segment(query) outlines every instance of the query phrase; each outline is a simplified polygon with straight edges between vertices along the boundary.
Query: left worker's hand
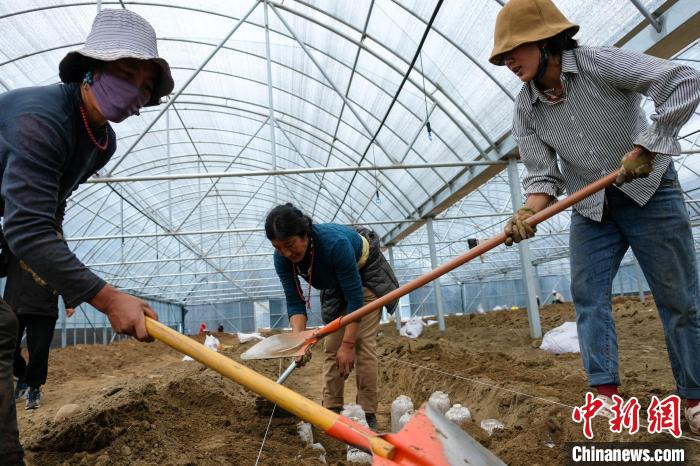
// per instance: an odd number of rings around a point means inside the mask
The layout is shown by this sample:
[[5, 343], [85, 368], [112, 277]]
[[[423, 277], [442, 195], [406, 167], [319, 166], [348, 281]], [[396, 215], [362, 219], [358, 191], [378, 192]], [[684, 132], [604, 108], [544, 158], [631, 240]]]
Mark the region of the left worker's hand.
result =
[[71, 318], [74, 314], [75, 313], [75, 309], [73, 308], [65, 308], [65, 313], [67, 318]]
[[633, 150], [624, 155], [621, 161], [621, 168], [619, 169], [615, 184], [619, 186], [626, 182], [632, 181], [633, 179], [646, 177], [653, 171], [653, 166], [654, 154], [650, 152], [646, 149], [640, 146], [636, 146]]
[[341, 345], [336, 354], [336, 363], [338, 367], [340, 373], [346, 380], [353, 368], [354, 368], [355, 356], [355, 348], [353, 342], [349, 342], [343, 341]]

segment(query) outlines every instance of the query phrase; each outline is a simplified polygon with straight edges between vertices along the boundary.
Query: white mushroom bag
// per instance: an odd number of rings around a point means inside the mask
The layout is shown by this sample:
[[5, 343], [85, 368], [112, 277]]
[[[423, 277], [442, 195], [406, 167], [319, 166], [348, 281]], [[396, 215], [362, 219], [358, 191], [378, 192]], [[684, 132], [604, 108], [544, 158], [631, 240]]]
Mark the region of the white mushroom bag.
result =
[[418, 338], [421, 334], [424, 326], [426, 326], [425, 322], [419, 317], [411, 317], [407, 322], [400, 330], [400, 335], [403, 336], [414, 339]]
[[564, 324], [549, 331], [544, 336], [540, 348], [545, 351], [555, 354], [574, 353], [580, 353], [580, 349], [576, 326], [576, 322], [565, 322]]

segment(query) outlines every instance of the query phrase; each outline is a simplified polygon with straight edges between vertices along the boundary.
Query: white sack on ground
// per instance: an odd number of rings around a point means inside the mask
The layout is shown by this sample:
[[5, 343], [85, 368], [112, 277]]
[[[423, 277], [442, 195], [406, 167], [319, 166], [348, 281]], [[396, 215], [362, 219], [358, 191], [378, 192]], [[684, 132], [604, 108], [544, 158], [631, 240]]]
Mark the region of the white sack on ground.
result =
[[393, 433], [397, 433], [400, 429], [399, 422], [402, 416], [408, 412], [413, 410], [414, 406], [412, 400], [407, 396], [403, 395], [399, 395], [391, 404], [391, 429]]
[[403, 325], [400, 331], [400, 335], [403, 336], [414, 339], [419, 337], [421, 334], [424, 326], [426, 325], [423, 320], [419, 317], [411, 317], [404, 326]]
[[217, 338], [212, 335], [207, 335], [205, 339], [204, 346], [211, 349], [217, 352], [220, 346], [220, 342]]
[[261, 334], [257, 332], [251, 333], [245, 333], [239, 332], [236, 334], [239, 341], [240, 343], [244, 343], [255, 340], [257, 341], [266, 339]]
[[572, 353], [580, 353], [580, 349], [576, 326], [576, 322], [565, 322], [564, 324], [549, 331], [544, 336], [540, 348], [545, 351], [555, 354]]

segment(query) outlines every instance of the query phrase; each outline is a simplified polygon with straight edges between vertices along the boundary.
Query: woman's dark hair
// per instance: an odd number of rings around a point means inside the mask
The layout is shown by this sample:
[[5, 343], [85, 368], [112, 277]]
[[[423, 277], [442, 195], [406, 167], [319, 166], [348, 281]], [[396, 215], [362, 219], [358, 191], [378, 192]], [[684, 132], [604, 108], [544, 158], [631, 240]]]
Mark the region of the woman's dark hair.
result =
[[93, 73], [97, 71], [102, 71], [105, 65], [105, 62], [100, 60], [94, 59], [89, 57], [81, 56], [79, 60], [71, 62], [72, 67], [66, 67], [60, 70], [61, 74], [61, 79], [65, 82], [71, 82], [82, 83], [83, 80], [87, 71], [92, 71]]
[[285, 204], [277, 206], [271, 210], [267, 216], [265, 224], [265, 230], [268, 240], [284, 240], [296, 236], [306, 237], [311, 233], [312, 227], [312, 221], [310, 217], [302, 213], [302, 211], [295, 207], [290, 202]]
[[563, 31], [557, 35], [546, 40], [545, 47], [550, 56], [553, 55], [560, 55], [564, 51], [574, 49], [578, 47], [578, 42], [573, 37], [572, 31]]

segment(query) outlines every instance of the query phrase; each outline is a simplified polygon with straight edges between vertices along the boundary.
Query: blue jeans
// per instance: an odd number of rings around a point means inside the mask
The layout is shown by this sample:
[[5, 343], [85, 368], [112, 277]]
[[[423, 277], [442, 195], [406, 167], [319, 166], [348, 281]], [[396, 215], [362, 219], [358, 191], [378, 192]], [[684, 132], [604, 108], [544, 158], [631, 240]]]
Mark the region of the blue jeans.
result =
[[590, 385], [619, 384], [617, 336], [611, 308], [612, 282], [627, 248], [631, 247], [650, 286], [662, 322], [672, 370], [676, 381], [678, 393], [683, 398], [700, 399], [700, 315], [697, 268], [690, 223], [675, 170], [672, 164], [665, 174], [657, 191], [645, 206], [641, 207], [616, 188], [607, 188], [606, 193], [607, 205], [602, 221], [598, 222], [586, 218], [576, 212], [572, 213], [570, 235], [571, 289], [577, 317], [577, 326], [583, 363]]

